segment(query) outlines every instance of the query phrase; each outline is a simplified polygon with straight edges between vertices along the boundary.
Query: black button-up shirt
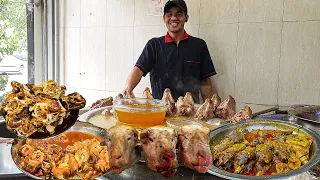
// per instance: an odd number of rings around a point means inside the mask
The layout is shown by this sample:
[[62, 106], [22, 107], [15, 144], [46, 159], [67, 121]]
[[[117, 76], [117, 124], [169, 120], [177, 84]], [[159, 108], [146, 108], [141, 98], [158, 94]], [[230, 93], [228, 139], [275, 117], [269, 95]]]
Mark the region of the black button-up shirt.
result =
[[161, 99], [166, 88], [170, 89], [173, 97], [176, 101], [180, 96], [184, 96], [186, 92], [191, 92], [194, 100], [197, 104], [199, 101], [199, 92], [201, 81], [202, 80], [216, 74], [216, 72], [211, 58], [205, 41], [199, 38], [193, 37], [185, 33], [183, 39], [177, 45], [167, 32], [167, 35], [149, 40], [138, 60], [135, 66], [139, 68], [143, 73], [143, 77], [150, 71], [150, 79], [153, 97], [157, 99]]

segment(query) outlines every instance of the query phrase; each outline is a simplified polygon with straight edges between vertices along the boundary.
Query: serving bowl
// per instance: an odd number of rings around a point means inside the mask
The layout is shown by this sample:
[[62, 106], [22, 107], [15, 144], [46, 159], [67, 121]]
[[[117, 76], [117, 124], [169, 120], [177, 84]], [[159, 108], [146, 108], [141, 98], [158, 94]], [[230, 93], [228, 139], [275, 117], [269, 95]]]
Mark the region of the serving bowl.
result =
[[238, 123], [228, 124], [217, 128], [211, 131], [210, 135], [211, 139], [210, 141], [210, 145], [215, 145], [221, 142], [222, 138], [223, 139], [233, 131], [239, 129], [243, 130], [247, 129], [249, 131], [258, 130], [256, 129], [265, 130], [272, 130], [293, 131], [293, 133], [303, 136], [307, 135], [312, 136], [313, 140], [310, 149], [310, 156], [309, 160], [306, 164], [295, 170], [293, 170], [283, 174], [264, 176], [251, 176], [238, 174], [225, 171], [218, 168], [212, 165], [209, 169], [208, 172], [212, 174], [223, 178], [235, 180], [243, 180], [247, 179], [251, 180], [266, 179], [284, 179], [298, 175], [309, 170], [320, 162], [320, 136], [312, 130], [303, 127], [299, 125], [288, 122], [276, 120], [265, 120], [261, 119], [259, 120], [251, 120], [243, 121]]
[[114, 102], [114, 103], [113, 107], [115, 116], [118, 121], [124, 124], [133, 126], [144, 127], [160, 125], [164, 123], [167, 107], [166, 103], [160, 100], [152, 99], [119, 99]]

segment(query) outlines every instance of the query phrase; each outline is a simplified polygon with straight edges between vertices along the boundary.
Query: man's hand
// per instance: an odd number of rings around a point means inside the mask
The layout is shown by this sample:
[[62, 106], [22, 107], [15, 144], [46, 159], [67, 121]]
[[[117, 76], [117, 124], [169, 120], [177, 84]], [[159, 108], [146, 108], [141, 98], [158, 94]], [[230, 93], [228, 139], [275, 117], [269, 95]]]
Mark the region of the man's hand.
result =
[[140, 81], [143, 75], [143, 73], [138, 67], [134, 67], [130, 73], [127, 79], [126, 84], [124, 91], [125, 92], [131, 92], [131, 94], [133, 90], [137, 85]]
[[212, 94], [213, 96], [212, 83], [210, 78], [205, 78], [207, 79], [203, 79], [201, 82], [200, 90], [203, 101], [204, 101], [208, 98], [211, 98]]

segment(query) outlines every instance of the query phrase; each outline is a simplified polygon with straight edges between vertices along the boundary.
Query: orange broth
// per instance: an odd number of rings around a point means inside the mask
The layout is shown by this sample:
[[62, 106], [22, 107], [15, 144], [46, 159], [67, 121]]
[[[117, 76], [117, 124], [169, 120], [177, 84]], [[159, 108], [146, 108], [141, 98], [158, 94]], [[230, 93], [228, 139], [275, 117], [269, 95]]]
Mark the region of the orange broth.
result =
[[153, 126], [163, 124], [165, 117], [166, 111], [161, 110], [157, 111], [149, 110], [147, 108], [156, 108], [159, 107], [154, 105], [148, 104], [132, 104], [130, 105], [126, 105], [126, 107], [131, 108], [145, 108], [147, 109], [143, 110], [139, 110], [137, 111], [122, 109], [115, 109], [115, 112], [117, 120], [124, 124], [136, 126]]
[[73, 145], [74, 143], [79, 141], [83, 141], [87, 139], [95, 139], [99, 141], [99, 142], [103, 142], [101, 141], [103, 140], [91, 134], [83, 132], [66, 132], [56, 137], [45, 140], [31, 140], [34, 141], [40, 141], [47, 142], [50, 144], [56, 144], [60, 146], [64, 149], [69, 145]]

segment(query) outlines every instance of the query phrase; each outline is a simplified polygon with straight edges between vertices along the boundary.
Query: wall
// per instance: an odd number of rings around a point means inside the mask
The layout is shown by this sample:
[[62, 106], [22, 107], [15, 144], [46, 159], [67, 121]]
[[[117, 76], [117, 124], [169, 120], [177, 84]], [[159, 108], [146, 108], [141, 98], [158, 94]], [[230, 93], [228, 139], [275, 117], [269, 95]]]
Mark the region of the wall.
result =
[[[248, 103], [256, 111], [275, 105], [288, 106], [294, 104], [320, 104], [320, 10], [320, 0], [186, 0], [189, 10], [190, 19], [186, 26], [186, 31], [191, 35], [203, 38], [207, 43], [218, 74], [213, 79], [215, 91], [224, 99], [228, 94], [234, 96], [239, 108]], [[97, 99], [108, 96], [114, 96], [123, 89], [127, 76], [140, 54], [145, 44], [150, 38], [162, 36], [167, 32], [161, 17], [148, 16], [148, 0], [60, 0], [60, 28], [61, 54], [60, 58], [65, 64], [65, 83], [70, 91], [78, 91], [84, 95], [90, 103]], [[141, 93], [146, 86], [150, 86], [148, 77], [145, 77], [135, 90], [136, 95]]]

